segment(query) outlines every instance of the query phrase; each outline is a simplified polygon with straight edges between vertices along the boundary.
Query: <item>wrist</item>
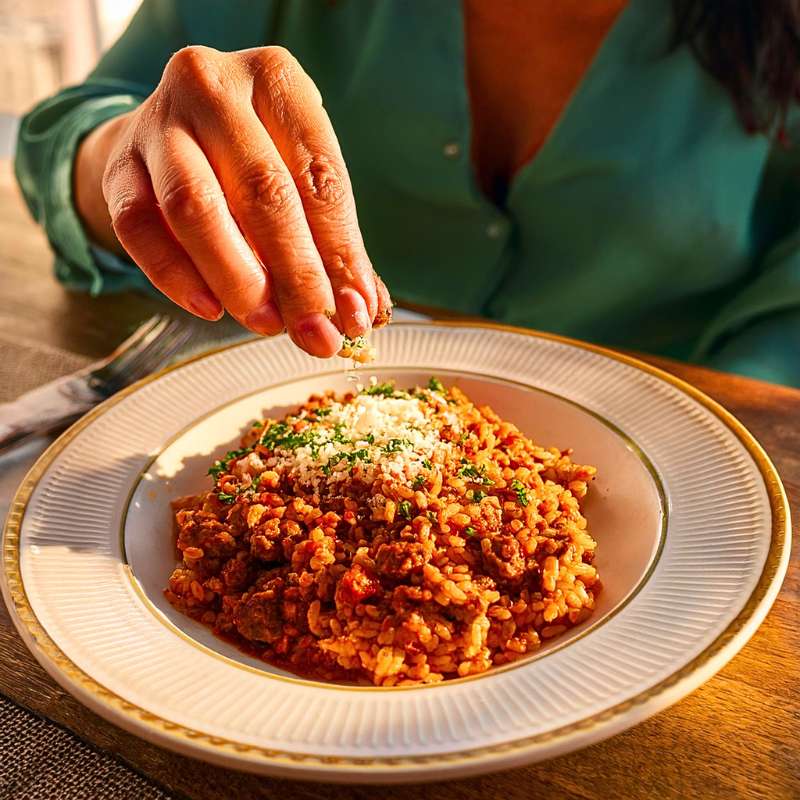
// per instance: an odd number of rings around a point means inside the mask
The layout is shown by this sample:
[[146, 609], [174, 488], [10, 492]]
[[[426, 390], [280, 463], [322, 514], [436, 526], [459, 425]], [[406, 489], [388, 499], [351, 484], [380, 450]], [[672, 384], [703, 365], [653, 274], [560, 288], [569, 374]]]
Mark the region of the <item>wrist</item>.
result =
[[120, 253], [124, 252], [115, 235], [112, 226], [107, 204], [102, 191], [102, 181], [108, 160], [115, 147], [133, 112], [128, 112], [101, 123], [80, 142], [76, 155], [73, 173], [73, 196], [77, 212], [91, 240], [106, 249]]

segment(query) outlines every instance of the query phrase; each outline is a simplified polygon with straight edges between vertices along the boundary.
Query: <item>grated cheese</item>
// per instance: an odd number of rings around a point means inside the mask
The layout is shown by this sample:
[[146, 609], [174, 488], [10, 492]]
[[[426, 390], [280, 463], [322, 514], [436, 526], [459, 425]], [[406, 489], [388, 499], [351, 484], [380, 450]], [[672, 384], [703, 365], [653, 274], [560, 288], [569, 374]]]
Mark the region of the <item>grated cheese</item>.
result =
[[[290, 432], [297, 428], [302, 442], [275, 446], [270, 457], [253, 459], [251, 454], [237, 461], [233, 471], [254, 480], [257, 472], [267, 469], [287, 474], [300, 485], [316, 493], [330, 494], [345, 480], [357, 479], [369, 485], [379, 478], [410, 482], [422, 471], [430, 471], [431, 462], [443, 462], [452, 445], [440, 438], [440, 428], [445, 424], [457, 430], [458, 420], [448, 409], [445, 397], [440, 392], [428, 391], [424, 397], [399, 391], [387, 384], [379, 385], [373, 378], [371, 385], [346, 402], [334, 401], [324, 406], [321, 415], [313, 410], [304, 410], [297, 416], [286, 417], [285, 424]], [[266, 427], [264, 436], [269, 437], [272, 427]]]

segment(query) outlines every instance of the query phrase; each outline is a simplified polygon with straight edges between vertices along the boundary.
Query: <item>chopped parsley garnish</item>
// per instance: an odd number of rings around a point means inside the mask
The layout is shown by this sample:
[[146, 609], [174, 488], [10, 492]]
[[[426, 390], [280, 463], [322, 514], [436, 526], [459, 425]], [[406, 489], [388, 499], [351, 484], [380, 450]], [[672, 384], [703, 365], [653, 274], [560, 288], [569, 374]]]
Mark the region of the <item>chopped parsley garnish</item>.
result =
[[474, 503], [480, 503], [487, 495], [486, 493], [479, 489], [472, 490], [472, 498]]
[[523, 483], [517, 479], [513, 479], [510, 484], [517, 497], [519, 504], [525, 507], [529, 504], [529, 499], [527, 490]]
[[431, 462], [426, 458], [427, 459], [423, 459], [422, 464], [426, 469], [431, 470], [433, 469]]
[[288, 425], [284, 422], [275, 422], [263, 432], [259, 443], [270, 449], [274, 449], [278, 444], [288, 433], [290, 429]]
[[236, 494], [232, 494], [223, 492], [219, 492], [218, 497], [220, 501], [226, 504], [232, 504], [236, 498]]
[[352, 441], [344, 436], [344, 425], [341, 423], [336, 423], [334, 426], [334, 432], [331, 438], [332, 442], [343, 443], [349, 443]]
[[263, 421], [255, 420], [250, 427], [259, 429], [264, 427]]
[[434, 523], [438, 521], [438, 518], [436, 512], [430, 510], [426, 512], [429, 520]]
[[419, 490], [425, 485], [426, 481], [425, 477], [422, 475], [417, 475], [412, 483], [412, 489]]
[[461, 445], [465, 444], [469, 438], [470, 434], [470, 432], [469, 431], [465, 431], [460, 435], [459, 442]]
[[372, 433], [368, 433], [364, 438], [364, 442], [365, 440], [370, 445], [374, 443], [375, 439], [374, 435]]
[[363, 460], [365, 461], [369, 459], [369, 450], [365, 448], [353, 451], [344, 455], [348, 462], [352, 464], [359, 460]]
[[429, 390], [441, 393], [444, 393], [445, 390], [443, 384], [435, 377], [431, 377], [429, 380], [427, 385]]
[[479, 470], [476, 466], [467, 462], [463, 464], [458, 473], [458, 475], [465, 478], [471, 482], [486, 485], [491, 484], [491, 480], [485, 475], [485, 467], [483, 467]]
[[332, 412], [332, 408], [328, 406], [329, 407], [321, 407], [314, 410], [315, 417], [323, 417], [327, 416]]
[[213, 464], [208, 470], [207, 474], [213, 478], [216, 481], [219, 477], [225, 471], [228, 466], [220, 460], [216, 460]]
[[222, 458], [216, 461], [208, 470], [207, 474], [217, 480], [221, 474], [225, 473], [228, 467], [228, 463], [232, 460], [237, 459], [251, 452], [251, 448], [240, 449], [228, 451]]
[[396, 392], [394, 384], [390, 382], [384, 382], [386, 383], [372, 385], [364, 389], [362, 393], [368, 395], [377, 395], [387, 397], [394, 397]]
[[407, 500], [401, 500], [398, 505], [398, 510], [401, 516], [408, 520], [412, 519], [412, 510], [411, 503]]
[[475, 536], [477, 532], [473, 526], [466, 526], [463, 531], [464, 535], [470, 537]]
[[391, 438], [383, 448], [383, 449], [387, 454], [399, 452], [404, 448], [412, 446], [412, 442], [407, 439], [397, 438]]

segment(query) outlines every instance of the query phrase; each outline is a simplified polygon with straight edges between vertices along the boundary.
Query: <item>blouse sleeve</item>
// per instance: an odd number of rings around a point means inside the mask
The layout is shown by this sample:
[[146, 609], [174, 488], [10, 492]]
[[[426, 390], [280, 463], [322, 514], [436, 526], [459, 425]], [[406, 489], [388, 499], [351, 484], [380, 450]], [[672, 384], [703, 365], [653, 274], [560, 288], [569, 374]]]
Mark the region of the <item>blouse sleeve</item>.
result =
[[65, 89], [39, 104], [22, 119], [17, 142], [15, 172], [25, 200], [34, 218], [44, 228], [55, 257], [55, 269], [58, 279], [70, 287], [97, 293], [150, 285], [133, 263], [92, 244], [85, 233], [73, 202], [72, 185], [75, 154], [82, 138], [103, 121], [137, 107], [153, 90], [159, 81], [165, 65], [175, 51], [188, 44], [205, 44], [225, 51], [263, 44], [273, 7], [271, 0], [253, 3], [247, 0], [144, 0], [125, 32], [104, 56], [83, 84]]

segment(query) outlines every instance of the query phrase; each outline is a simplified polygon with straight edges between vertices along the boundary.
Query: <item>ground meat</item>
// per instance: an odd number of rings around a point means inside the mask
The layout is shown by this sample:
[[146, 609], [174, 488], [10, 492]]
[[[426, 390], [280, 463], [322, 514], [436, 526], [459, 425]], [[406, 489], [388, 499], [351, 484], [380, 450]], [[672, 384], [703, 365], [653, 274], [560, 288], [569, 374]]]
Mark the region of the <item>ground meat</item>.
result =
[[394, 588], [391, 598], [392, 607], [398, 612], [408, 610], [408, 603], [421, 603], [431, 599], [431, 591], [418, 586], [401, 585]]
[[249, 595], [237, 608], [233, 618], [233, 622], [240, 634], [251, 641], [272, 643], [278, 640], [283, 634], [283, 618], [281, 614], [284, 582], [282, 578], [276, 577], [265, 582], [261, 591]]
[[281, 541], [280, 523], [279, 519], [269, 519], [264, 523], [257, 526], [250, 538], [250, 552], [253, 557], [266, 561], [279, 561], [284, 553]]
[[377, 572], [381, 577], [396, 581], [407, 579], [414, 572], [420, 572], [428, 559], [425, 546], [419, 542], [399, 541], [381, 544], [377, 551], [375, 559]]
[[491, 577], [484, 575], [479, 575], [473, 579], [473, 585], [482, 592], [493, 591], [497, 588], [495, 581]]
[[489, 539], [491, 547], [488, 552], [482, 551], [484, 567], [489, 574], [497, 580], [509, 583], [517, 583], [522, 579], [525, 569], [525, 564], [518, 541], [515, 537], [509, 534], [501, 534]]
[[227, 556], [233, 554], [237, 548], [236, 541], [229, 531], [226, 525], [209, 512], [194, 510], [185, 510], [178, 513], [177, 522], [179, 530], [178, 537], [178, 543], [181, 550], [187, 547], [198, 547], [202, 549], [205, 555], [214, 557]]
[[484, 530], [492, 532], [500, 530], [501, 526], [501, 511], [491, 503], [485, 502], [480, 504], [480, 517], [483, 524], [482, 526]]
[[225, 585], [229, 590], [236, 591], [242, 591], [248, 586], [250, 577], [250, 571], [249, 564], [247, 559], [234, 558], [227, 561], [223, 567], [221, 573], [221, 577]]
[[307, 535], [301, 525], [296, 521], [292, 519], [282, 519], [279, 524], [279, 528], [282, 536], [281, 543], [283, 553], [283, 557], [287, 560], [291, 560], [294, 549], [296, 544], [304, 540]]
[[334, 597], [335, 604], [338, 612], [348, 615], [352, 612], [353, 607], [366, 598], [380, 594], [382, 590], [380, 582], [359, 564], [355, 564], [342, 575], [338, 582]]

